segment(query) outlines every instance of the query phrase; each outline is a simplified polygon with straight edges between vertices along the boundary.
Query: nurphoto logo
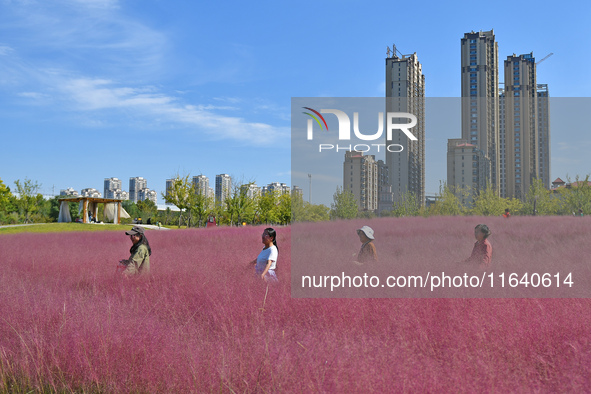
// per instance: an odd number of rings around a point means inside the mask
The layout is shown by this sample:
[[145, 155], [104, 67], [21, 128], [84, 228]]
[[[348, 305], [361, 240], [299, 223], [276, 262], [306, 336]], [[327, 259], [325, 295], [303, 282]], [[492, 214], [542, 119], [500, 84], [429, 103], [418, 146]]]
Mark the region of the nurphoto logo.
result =
[[[332, 114], [336, 116], [338, 121], [338, 141], [344, 141], [351, 140], [351, 124], [349, 116], [343, 111], [335, 109], [321, 109], [318, 111], [309, 107], [302, 107], [311, 112], [302, 112], [312, 118], [307, 120], [307, 140], [313, 140], [313, 136], [314, 120], [318, 124], [321, 130], [329, 131], [327, 122], [321, 114]], [[392, 140], [392, 134], [394, 130], [400, 130], [412, 141], [417, 141], [417, 137], [413, 135], [410, 129], [417, 125], [417, 117], [411, 113], [403, 112], [387, 112], [386, 117], [386, 134], [388, 142]], [[399, 144], [362, 144], [341, 146], [332, 144], [319, 144], [319, 152], [326, 150], [343, 150], [365, 152], [369, 151], [374, 146], [379, 153], [381, 147], [385, 147], [390, 152], [401, 152], [405, 148]], [[360, 131], [359, 126], [359, 112], [353, 112], [353, 131], [356, 138], [365, 141], [373, 141], [378, 140], [382, 137], [384, 129], [384, 112], [378, 112], [378, 131], [372, 134], [365, 134]], [[396, 122], [396, 120], [402, 120], [402, 122]], [[404, 121], [410, 119], [410, 122]]]

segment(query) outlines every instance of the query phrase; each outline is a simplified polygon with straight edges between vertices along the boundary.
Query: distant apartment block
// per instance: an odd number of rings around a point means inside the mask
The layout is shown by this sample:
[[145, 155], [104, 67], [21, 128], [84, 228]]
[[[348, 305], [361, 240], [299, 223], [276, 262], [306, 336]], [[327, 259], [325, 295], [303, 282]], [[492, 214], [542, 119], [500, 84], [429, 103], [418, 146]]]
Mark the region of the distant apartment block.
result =
[[231, 191], [231, 177], [227, 174], [220, 174], [216, 175], [215, 188], [215, 199], [218, 204], [223, 204], [226, 199], [229, 198]]
[[77, 197], [79, 194], [77, 191], [70, 187], [70, 188], [60, 190], [60, 196], [73, 196]]
[[[117, 178], [111, 177], [113, 178], [104, 178], [104, 198], [115, 199], [117, 195], [121, 196], [122, 190], [122, 181]], [[127, 197], [128, 195], [127, 191], [126, 193]]]
[[141, 201], [150, 200], [154, 202], [155, 205], [157, 202], [157, 193], [155, 190], [151, 190], [148, 188], [143, 188], [145, 189], [141, 189], [138, 193], [138, 200], [136, 201]]
[[126, 191], [120, 190], [116, 190], [113, 197], [111, 198], [122, 200], [129, 200], [129, 193]]
[[82, 189], [80, 194], [83, 198], [84, 197], [101, 198], [102, 196], [100, 192], [97, 189], [93, 188], [85, 188], [87, 189]]
[[208, 196], [210, 188], [209, 183], [209, 178], [203, 175], [197, 175], [199, 176], [194, 176], [192, 180], [193, 184], [194, 191], [195, 191], [201, 194], [206, 197]]
[[358, 209], [362, 211], [376, 211], [378, 208], [378, 166], [374, 155], [370, 155], [364, 156], [362, 152], [350, 151], [345, 153], [345, 159], [343, 165], [343, 191], [348, 191], [352, 193], [357, 201]]
[[393, 206], [393, 199], [392, 186], [390, 182], [389, 172], [390, 172], [388, 167], [385, 162], [379, 159], [377, 163], [378, 185], [378, 213], [391, 210]]
[[276, 192], [281, 195], [285, 194], [289, 194], [291, 191], [290, 187], [286, 184], [285, 183], [273, 182], [274, 183], [270, 183], [262, 188], [262, 193], [265, 194], [268, 192]]
[[[412, 141], [402, 132], [392, 133], [392, 140], [388, 140], [386, 135], [386, 145], [397, 144], [403, 147], [401, 152], [386, 152], [386, 164], [389, 170], [389, 180], [393, 194], [391, 199], [395, 202], [402, 200], [408, 191], [413, 193], [421, 204], [424, 205], [425, 185], [425, 77], [422, 72], [422, 66], [416, 54], [398, 56], [395, 46], [391, 56], [386, 59], [386, 88], [387, 112], [406, 112], [417, 116], [417, 125], [410, 130], [418, 140]], [[385, 195], [382, 201], [382, 209], [386, 209], [385, 205], [390, 198]], [[407, 119], [400, 119], [395, 122], [409, 121]], [[373, 205], [368, 202], [366, 206]], [[385, 188], [382, 193], [386, 193]]]
[[291, 190], [291, 193], [292, 197], [297, 195], [300, 197], [298, 198], [303, 198], [303, 189], [302, 189], [299, 187], [294, 185]]
[[505, 77], [503, 115], [504, 119], [502, 131], [504, 146], [504, 155], [501, 169], [503, 173], [505, 197], [524, 199], [534, 179], [538, 178], [538, 131], [536, 66], [534, 57], [531, 53], [527, 54], [508, 56], [504, 63], [504, 73]]
[[[174, 179], [167, 179], [166, 181], [165, 192], [165, 196], [168, 197], [169, 197], [170, 193], [170, 190], [172, 190]], [[172, 203], [166, 202], [166, 205], [173, 205]]]
[[246, 193], [247, 197], [249, 198], [253, 198], [257, 197], [261, 195], [261, 187], [258, 187], [256, 184], [252, 183], [248, 183], [250, 184], [245, 184], [241, 186], [241, 191]]
[[[454, 194], [461, 200], [462, 204], [470, 204], [473, 200], [474, 190], [485, 190], [486, 185], [490, 171], [490, 161], [483, 151], [479, 149], [476, 145], [468, 143], [465, 139], [449, 139], [447, 151], [447, 185]], [[468, 192], [466, 196], [463, 192]]]
[[147, 188], [147, 180], [142, 177], [133, 177], [129, 179], [129, 198], [131, 201], [136, 202], [139, 200], [138, 195], [139, 191], [143, 189]]
[[461, 90], [462, 104], [461, 108], [462, 130], [461, 139], [472, 145], [476, 145], [486, 158], [485, 163], [491, 163], [488, 167], [489, 174], [483, 168], [477, 171], [484, 174], [486, 181], [474, 183], [476, 193], [480, 192], [480, 187], [489, 183], [498, 192], [500, 188], [500, 177], [499, 162], [500, 158], [499, 135], [499, 99], [498, 88], [499, 84], [498, 69], [498, 45], [495, 39], [494, 30], [465, 33], [461, 41]]
[[545, 188], [550, 189], [551, 186], [550, 181], [551, 177], [550, 168], [551, 163], [550, 138], [549, 90], [547, 84], [537, 84], [537, 99], [538, 121], [538, 176], [543, 182]]

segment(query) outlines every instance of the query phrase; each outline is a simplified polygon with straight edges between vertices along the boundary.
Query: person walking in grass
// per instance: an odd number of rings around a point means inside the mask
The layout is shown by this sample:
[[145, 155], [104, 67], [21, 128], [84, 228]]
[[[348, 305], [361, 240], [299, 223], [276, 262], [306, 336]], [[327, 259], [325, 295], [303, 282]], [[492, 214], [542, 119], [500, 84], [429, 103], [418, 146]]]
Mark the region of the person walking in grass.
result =
[[124, 233], [130, 237], [132, 244], [130, 251], [130, 255], [129, 259], [119, 261], [122, 273], [125, 275], [130, 276], [138, 274], [148, 274], [150, 269], [150, 262], [151, 248], [147, 239], [144, 233], [144, 228], [135, 225], [131, 230]]
[[478, 264], [481, 269], [486, 269], [490, 268], [492, 257], [492, 247], [490, 243], [487, 238], [490, 236], [491, 232], [487, 225], [483, 224], [478, 224], [474, 230], [474, 235], [476, 239], [472, 252], [470, 257], [463, 261], [466, 263], [471, 263]]
[[272, 228], [266, 228], [262, 234], [262, 242], [264, 246], [257, 258], [250, 262], [250, 264], [255, 264], [255, 271], [257, 276], [267, 282], [277, 282], [278, 280], [276, 273], [276, 267], [278, 255], [278, 251], [276, 239], [276, 231]]
[[356, 263], [377, 262], [377, 252], [375, 246], [373, 242], [374, 238], [374, 232], [372, 228], [368, 226], [364, 226], [356, 231], [362, 244], [362, 245], [357, 257]]

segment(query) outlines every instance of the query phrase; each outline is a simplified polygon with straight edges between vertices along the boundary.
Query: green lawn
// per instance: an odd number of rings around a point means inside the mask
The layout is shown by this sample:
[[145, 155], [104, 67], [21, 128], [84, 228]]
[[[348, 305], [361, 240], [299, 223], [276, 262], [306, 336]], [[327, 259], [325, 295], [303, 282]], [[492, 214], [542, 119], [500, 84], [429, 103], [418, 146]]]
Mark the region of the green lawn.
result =
[[10, 234], [27, 232], [36, 233], [63, 232], [103, 231], [128, 231], [133, 225], [96, 224], [68, 223], [48, 223], [46, 224], [39, 224], [11, 227], [0, 227], [0, 235], [5, 234]]

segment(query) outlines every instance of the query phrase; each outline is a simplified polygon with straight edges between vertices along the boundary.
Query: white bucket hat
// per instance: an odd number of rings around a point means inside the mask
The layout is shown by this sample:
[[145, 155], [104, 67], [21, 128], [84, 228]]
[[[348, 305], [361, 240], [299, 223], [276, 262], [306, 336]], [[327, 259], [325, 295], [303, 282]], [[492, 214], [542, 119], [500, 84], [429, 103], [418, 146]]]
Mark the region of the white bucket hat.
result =
[[364, 226], [356, 231], [360, 232], [359, 231], [365, 232], [364, 233], [367, 237], [368, 238], [373, 240], [374, 239], [374, 231], [371, 227], [367, 226]]

